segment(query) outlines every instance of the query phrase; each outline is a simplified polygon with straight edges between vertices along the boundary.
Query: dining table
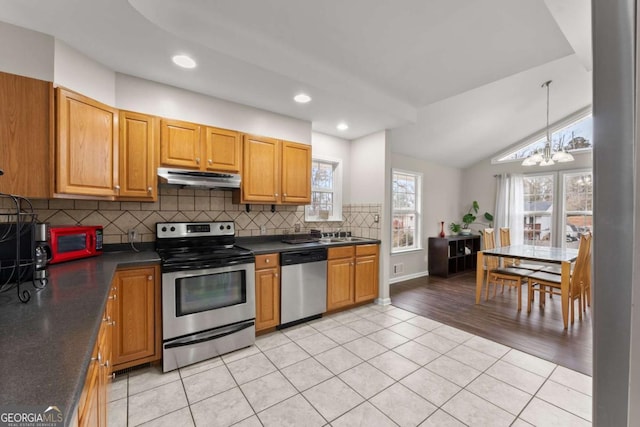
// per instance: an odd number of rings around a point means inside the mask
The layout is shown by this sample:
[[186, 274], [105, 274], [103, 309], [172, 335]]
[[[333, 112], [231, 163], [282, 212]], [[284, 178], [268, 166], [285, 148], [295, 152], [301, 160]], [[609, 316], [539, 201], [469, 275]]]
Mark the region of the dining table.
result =
[[578, 249], [545, 246], [523, 245], [512, 245], [488, 249], [477, 252], [476, 283], [476, 304], [480, 304], [481, 294], [485, 276], [484, 261], [484, 256], [493, 256], [510, 258], [533, 261], [545, 264], [560, 264], [561, 268], [561, 293], [562, 315], [565, 329], [568, 329], [569, 293], [570, 288], [571, 264], [577, 259], [578, 253]]

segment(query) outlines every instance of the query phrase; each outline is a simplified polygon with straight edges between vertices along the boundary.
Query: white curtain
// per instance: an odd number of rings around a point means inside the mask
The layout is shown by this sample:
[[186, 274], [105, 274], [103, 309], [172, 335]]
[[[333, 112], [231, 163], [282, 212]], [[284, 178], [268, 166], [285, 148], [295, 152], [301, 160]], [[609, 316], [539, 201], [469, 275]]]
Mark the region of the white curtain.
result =
[[[496, 177], [496, 203], [494, 217], [494, 228], [506, 227], [510, 227], [510, 235], [511, 245], [519, 245], [523, 244], [523, 213], [524, 209], [523, 196], [523, 176], [519, 174], [508, 174], [504, 173]], [[499, 241], [499, 233], [496, 233], [496, 245], [502, 245]]]

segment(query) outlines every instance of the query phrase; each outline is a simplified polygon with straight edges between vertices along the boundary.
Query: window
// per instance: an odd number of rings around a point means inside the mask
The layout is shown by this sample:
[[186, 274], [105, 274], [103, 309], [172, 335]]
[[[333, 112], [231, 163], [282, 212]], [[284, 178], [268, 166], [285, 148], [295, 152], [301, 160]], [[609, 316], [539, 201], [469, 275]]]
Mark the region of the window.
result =
[[337, 159], [321, 158], [317, 157], [312, 160], [311, 183], [311, 204], [305, 207], [305, 221], [342, 221], [342, 197], [341, 190], [342, 186], [341, 171], [341, 160]]
[[399, 252], [421, 248], [421, 243], [419, 237], [419, 230], [421, 187], [422, 175], [417, 173], [402, 171], [393, 169], [392, 174], [392, 252]]
[[577, 248], [579, 243], [579, 234], [593, 229], [592, 215], [593, 197], [592, 172], [589, 170], [557, 172], [547, 174], [527, 175], [523, 176], [523, 202], [524, 244], [540, 246], [551, 246]]
[[554, 194], [554, 175], [531, 175], [523, 177], [523, 193], [524, 201], [523, 206], [524, 212], [524, 244], [542, 246], [552, 246], [552, 230], [553, 216]]
[[[556, 151], [563, 147], [568, 151], [580, 151], [593, 149], [592, 113], [584, 113], [576, 115], [565, 121], [551, 133], [551, 140], [552, 146]], [[544, 148], [546, 141], [546, 135], [541, 136], [538, 133], [533, 140], [526, 141], [524, 146], [520, 145], [517, 149], [509, 152], [493, 159], [492, 163], [497, 163], [522, 160], [535, 152]]]

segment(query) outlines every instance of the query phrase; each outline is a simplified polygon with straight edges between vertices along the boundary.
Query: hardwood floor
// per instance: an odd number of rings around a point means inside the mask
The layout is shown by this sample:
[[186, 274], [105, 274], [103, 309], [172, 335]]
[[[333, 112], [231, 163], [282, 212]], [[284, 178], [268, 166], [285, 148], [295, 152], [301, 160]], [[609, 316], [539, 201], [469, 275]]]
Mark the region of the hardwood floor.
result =
[[588, 375], [592, 375], [592, 315], [589, 306], [581, 322], [576, 315], [575, 323], [564, 330], [559, 297], [547, 298], [545, 308], [539, 308], [537, 298], [528, 316], [526, 309], [526, 284], [523, 288], [522, 298], [523, 308], [521, 312], [517, 311], [517, 290], [505, 287], [504, 293], [500, 293], [486, 301], [482, 299], [479, 305], [475, 305], [475, 271], [446, 278], [427, 276], [390, 285], [390, 293], [392, 304], [398, 307], [500, 343]]

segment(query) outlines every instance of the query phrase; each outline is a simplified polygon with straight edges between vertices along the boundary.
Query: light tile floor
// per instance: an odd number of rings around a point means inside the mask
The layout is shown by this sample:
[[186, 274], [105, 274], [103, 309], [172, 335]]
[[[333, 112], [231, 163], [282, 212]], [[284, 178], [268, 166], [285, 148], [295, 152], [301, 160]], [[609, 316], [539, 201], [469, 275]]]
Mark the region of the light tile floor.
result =
[[254, 346], [165, 374], [157, 366], [118, 376], [111, 387], [108, 408], [110, 426], [337, 426], [591, 426], [591, 377], [392, 306], [367, 305], [257, 338]]

